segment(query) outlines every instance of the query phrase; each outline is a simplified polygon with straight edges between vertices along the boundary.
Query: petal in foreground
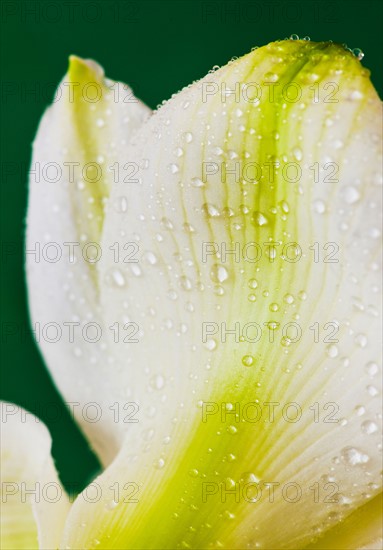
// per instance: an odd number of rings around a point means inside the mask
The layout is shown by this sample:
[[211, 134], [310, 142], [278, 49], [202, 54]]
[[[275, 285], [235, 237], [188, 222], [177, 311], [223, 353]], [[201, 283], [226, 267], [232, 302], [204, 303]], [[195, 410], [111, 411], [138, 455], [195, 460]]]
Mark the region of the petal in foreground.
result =
[[[366, 71], [352, 54], [336, 44], [285, 40], [263, 47], [226, 66], [176, 95], [143, 126], [123, 155], [142, 167], [138, 181], [114, 187], [105, 217], [102, 248], [134, 242], [139, 246], [139, 264], [101, 260], [100, 295], [107, 326], [135, 322], [139, 327], [139, 342], [132, 344], [128, 337], [112, 343], [117, 360], [124, 365], [121, 392], [136, 396], [140, 418], [114, 462], [96, 482], [103, 488], [101, 500], [93, 505], [79, 498], [72, 507], [61, 546], [75, 548], [301, 548], [310, 544], [381, 491], [379, 432], [379, 318], [380, 260], [378, 215], [381, 183], [381, 104]], [[127, 216], [115, 216], [112, 205], [121, 194], [127, 197]]]
[[1, 402], [1, 523], [1, 549], [6, 550], [30, 550], [34, 549], [47, 550], [58, 548], [66, 517], [70, 507], [69, 500], [59, 481], [51, 455], [51, 440], [48, 430], [36, 417], [17, 406], [6, 402]]

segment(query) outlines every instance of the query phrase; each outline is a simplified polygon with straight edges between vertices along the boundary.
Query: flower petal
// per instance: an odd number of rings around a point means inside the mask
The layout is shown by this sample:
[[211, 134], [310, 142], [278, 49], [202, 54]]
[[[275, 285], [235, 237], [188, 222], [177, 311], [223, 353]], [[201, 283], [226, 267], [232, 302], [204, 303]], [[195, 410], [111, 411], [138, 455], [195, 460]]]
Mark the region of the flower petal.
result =
[[[376, 298], [380, 287], [377, 214], [380, 197], [381, 163], [379, 146], [381, 105], [366, 72], [352, 55], [337, 44], [282, 41], [257, 50], [182, 91], [161, 108], [136, 135], [125, 155], [141, 167], [139, 182], [121, 185], [129, 206], [126, 217], [116, 217], [109, 205], [103, 235], [103, 249], [115, 243], [121, 252], [134, 243], [139, 263], [103, 257], [100, 267], [101, 299], [108, 325], [122, 328], [118, 338], [113, 340], [115, 355], [125, 364], [118, 401], [122, 407], [124, 391], [139, 404], [139, 420], [111, 467], [97, 480], [103, 496], [95, 505], [78, 498], [71, 511], [62, 546], [117, 548], [302, 548], [362, 505], [380, 491], [378, 434], [380, 385], [377, 379], [379, 312]], [[136, 344], [126, 328], [138, 327]], [[266, 93], [274, 82], [274, 99]], [[275, 163], [275, 172], [266, 172]]]
[[316, 543], [308, 547], [307, 550], [347, 550], [351, 549], [364, 550], [381, 550], [383, 546], [382, 509], [382, 492], [379, 495], [370, 501], [348, 517], [343, 523], [333, 528], [322, 538]]
[[17, 550], [37, 548], [50, 550], [58, 547], [61, 535], [70, 506], [68, 498], [59, 481], [50, 452], [51, 448], [51, 440], [48, 430], [38, 419], [26, 411], [13, 404], [1, 402], [1, 435], [2, 439], [1, 462], [1, 485], [2, 493], [1, 516], [1, 548], [5, 550], [15, 549]]
[[[120, 427], [113, 420], [112, 404], [117, 383], [112, 374], [118, 367], [113, 361], [112, 351], [104, 343], [105, 330], [99, 308], [99, 295], [97, 269], [98, 256], [102, 253], [100, 240], [104, 219], [104, 205], [114, 184], [114, 176], [110, 166], [116, 166], [124, 159], [122, 152], [131, 136], [149, 115], [149, 109], [135, 99], [130, 89], [123, 84], [105, 79], [101, 67], [92, 61], [86, 61], [71, 56], [69, 72], [58, 89], [54, 105], [47, 110], [41, 122], [33, 150], [27, 227], [27, 268], [30, 308], [34, 329], [47, 365], [64, 398], [70, 403], [75, 416], [104, 462], [109, 462], [118, 449]], [[95, 401], [101, 415], [99, 421], [88, 420], [83, 409]], [[93, 409], [88, 417], [100, 414]]]

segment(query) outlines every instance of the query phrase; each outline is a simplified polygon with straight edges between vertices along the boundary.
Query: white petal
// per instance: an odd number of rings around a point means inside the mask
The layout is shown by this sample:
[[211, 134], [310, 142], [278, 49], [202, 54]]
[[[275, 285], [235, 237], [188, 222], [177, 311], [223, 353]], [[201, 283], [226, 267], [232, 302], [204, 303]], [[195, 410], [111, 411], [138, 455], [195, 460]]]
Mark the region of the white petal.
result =
[[2, 442], [1, 459], [1, 481], [2, 493], [1, 516], [1, 546], [4, 550], [13, 549], [17, 550], [37, 548], [50, 550], [58, 547], [61, 535], [70, 506], [68, 498], [58, 478], [51, 455], [51, 440], [48, 430], [37, 418], [19, 407], [9, 403], [1, 402], [1, 438]]
[[44, 358], [56, 384], [74, 412], [75, 416], [104, 463], [111, 461], [119, 445], [119, 427], [113, 418], [114, 393], [118, 387], [118, 365], [105, 341], [105, 328], [99, 307], [97, 264], [99, 255], [105, 253], [100, 246], [100, 237], [103, 225], [105, 204], [115, 181], [118, 165], [121, 173], [128, 159], [123, 155], [126, 144], [137, 129], [149, 115], [149, 109], [137, 100], [126, 85], [104, 79], [102, 68], [93, 62], [72, 57], [68, 74], [59, 87], [54, 105], [47, 110], [41, 122], [33, 149], [27, 227], [27, 266], [29, 298], [32, 321]]
[[[124, 449], [97, 482], [103, 488], [101, 501], [91, 505], [79, 497], [72, 509], [62, 543], [71, 547], [188, 548], [302, 548], [377, 494], [381, 488], [378, 438], [380, 382], [377, 377], [379, 356], [379, 245], [376, 236], [381, 161], [379, 148], [381, 105], [366, 73], [356, 59], [338, 45], [287, 41], [269, 45], [229, 65], [176, 95], [138, 132], [125, 154], [141, 167], [138, 182], [121, 185], [128, 205], [127, 217], [117, 217], [109, 207], [102, 241], [104, 250], [115, 243], [122, 254], [128, 242], [138, 244], [137, 263], [129, 263], [128, 254], [116, 262], [105, 256], [101, 264], [101, 299], [108, 326], [119, 324], [119, 343], [112, 340], [114, 353], [124, 365], [118, 402], [122, 411], [124, 390], [139, 404], [139, 422], [133, 425]], [[250, 88], [244, 96], [241, 84], [261, 83], [279, 82], [278, 99], [249, 102]], [[264, 172], [254, 181], [246, 180], [243, 170], [256, 163], [264, 170], [278, 160], [281, 164], [274, 180]], [[259, 502], [248, 502], [242, 491], [245, 483], [264, 488]], [[280, 94], [294, 81], [303, 95], [296, 101], [288, 101]], [[288, 162], [301, 170], [300, 182], [282, 170]], [[250, 342], [256, 331], [244, 329], [255, 322], [263, 332], [259, 341]], [[201, 257], [205, 242], [221, 253]], [[239, 253], [224, 258], [222, 245], [231, 250], [239, 242]], [[241, 176], [222, 175], [222, 162]], [[256, 242], [263, 252], [259, 261], [253, 261], [254, 247]], [[138, 502], [122, 500], [132, 494], [132, 483], [136, 486]], [[256, 402], [260, 405], [262, 418], [252, 422]], [[217, 331], [203, 339], [203, 323]], [[267, 254], [267, 243], [276, 242], [276, 254]], [[131, 341], [131, 328], [138, 324], [137, 343]], [[277, 483], [273, 502], [267, 488], [270, 483]], [[335, 89], [337, 102], [329, 104], [325, 99]], [[286, 330], [286, 324], [302, 333], [296, 338]], [[274, 421], [270, 415], [270, 402], [277, 404]], [[202, 499], [207, 484], [216, 491]], [[288, 502], [295, 496], [293, 484], [300, 495], [296, 503]], [[203, 422], [207, 401], [213, 407]], [[316, 81], [322, 100], [315, 102]], [[296, 408], [303, 415], [294, 423]], [[224, 499], [221, 492], [227, 489], [233, 491]], [[269, 336], [276, 325], [274, 342]], [[121, 490], [116, 497], [110, 487]], [[113, 269], [120, 274], [113, 280]]]

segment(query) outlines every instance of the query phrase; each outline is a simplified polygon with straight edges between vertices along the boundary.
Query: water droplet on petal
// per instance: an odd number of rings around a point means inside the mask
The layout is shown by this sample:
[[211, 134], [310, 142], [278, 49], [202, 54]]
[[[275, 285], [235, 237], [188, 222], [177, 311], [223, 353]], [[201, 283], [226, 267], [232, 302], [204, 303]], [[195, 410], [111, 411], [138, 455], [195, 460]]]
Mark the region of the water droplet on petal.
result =
[[217, 283], [221, 283], [227, 280], [229, 276], [229, 274], [227, 270], [224, 266], [218, 264], [214, 264], [211, 269], [210, 276], [213, 282]]
[[371, 376], [375, 376], [378, 372], [379, 370], [378, 365], [374, 362], [370, 362], [366, 364], [365, 369], [367, 373]]
[[205, 186], [204, 182], [199, 178], [198, 177], [194, 177], [193, 179], [192, 177], [191, 183], [193, 187], [200, 188]]
[[154, 462], [153, 466], [157, 469], [162, 469], [165, 465], [165, 460], [162, 458], [160, 458], [160, 459]]
[[356, 58], [357, 57], [358, 60], [362, 60], [364, 58], [364, 54], [362, 50], [359, 48], [354, 48], [352, 51], [352, 52]]
[[250, 355], [245, 355], [244, 357], [243, 355], [242, 361], [243, 365], [247, 367], [251, 367], [254, 363], [254, 357]]
[[366, 420], [368, 421], [363, 422], [361, 426], [362, 431], [367, 434], [370, 435], [375, 433], [378, 431], [378, 427], [376, 423], [372, 421]]
[[217, 343], [213, 338], [206, 340], [205, 347], [210, 351], [214, 351], [217, 347]]
[[357, 465], [364, 464], [369, 461], [369, 456], [356, 448], [352, 447], [345, 447], [341, 452], [341, 457], [343, 461], [352, 466]]
[[268, 221], [266, 217], [261, 212], [257, 211], [253, 212], [253, 213], [251, 218], [253, 223], [258, 226], [263, 226], [268, 224]]
[[161, 221], [161, 224], [163, 228], [167, 230], [171, 230], [173, 229], [173, 225], [171, 221], [168, 218], [164, 217], [163, 217]]
[[248, 286], [252, 289], [253, 289], [257, 288], [258, 284], [257, 280], [253, 278], [248, 281]]
[[317, 213], [321, 214], [325, 212], [326, 211], [326, 207], [324, 202], [321, 200], [315, 200], [313, 203], [313, 210]]
[[212, 217], [212, 218], [221, 216], [220, 215], [220, 213], [217, 207], [214, 205], [208, 203], [204, 203], [202, 206], [202, 212], [208, 217]]
[[301, 161], [303, 157], [303, 155], [301, 149], [297, 148], [294, 148], [293, 153], [294, 156], [297, 161]]
[[334, 344], [330, 344], [332, 345], [327, 346], [327, 355], [331, 358], [335, 358], [338, 356], [339, 352], [339, 351], [336, 345]]
[[179, 166], [177, 164], [173, 163], [172, 163], [168, 165], [168, 170], [171, 172], [169, 173], [175, 174], [179, 172]]
[[294, 301], [294, 297], [290, 294], [285, 294], [284, 298], [284, 302], [288, 304], [292, 304]]
[[343, 189], [343, 195], [344, 199], [347, 204], [352, 204], [356, 203], [359, 199], [360, 198], [360, 194], [358, 190], [354, 187], [352, 186], [348, 186]]

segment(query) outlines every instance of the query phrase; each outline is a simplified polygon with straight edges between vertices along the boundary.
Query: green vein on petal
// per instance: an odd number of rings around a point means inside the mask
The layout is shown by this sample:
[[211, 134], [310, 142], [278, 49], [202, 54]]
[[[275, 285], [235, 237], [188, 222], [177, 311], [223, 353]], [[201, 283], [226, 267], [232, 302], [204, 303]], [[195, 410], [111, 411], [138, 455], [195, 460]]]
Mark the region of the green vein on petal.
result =
[[92, 241], [99, 242], [103, 225], [105, 201], [109, 196], [111, 173], [105, 169], [105, 154], [110, 145], [109, 141], [114, 136], [105, 136], [108, 130], [105, 126], [108, 122], [108, 106], [110, 117], [111, 113], [110, 104], [113, 99], [113, 92], [104, 84], [104, 73], [100, 66], [92, 62], [88, 62], [75, 56], [71, 56], [68, 73], [68, 81], [72, 86], [74, 97], [71, 113], [72, 126], [75, 136], [73, 142], [78, 145], [75, 150], [81, 159], [81, 167], [87, 167], [85, 174], [87, 177], [80, 181], [74, 189], [74, 198], [75, 218], [79, 225], [79, 234], [86, 234]]

